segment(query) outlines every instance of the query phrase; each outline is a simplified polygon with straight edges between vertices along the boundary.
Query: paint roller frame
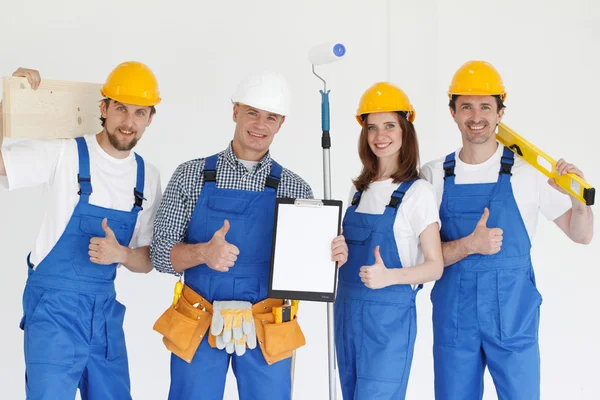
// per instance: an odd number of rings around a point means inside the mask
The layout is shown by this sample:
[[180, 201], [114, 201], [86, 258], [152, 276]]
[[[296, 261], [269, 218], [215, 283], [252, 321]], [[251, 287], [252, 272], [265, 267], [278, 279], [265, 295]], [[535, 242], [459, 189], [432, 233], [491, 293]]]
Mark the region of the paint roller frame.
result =
[[[331, 63], [340, 60], [346, 53], [346, 48], [341, 42], [328, 42], [314, 47], [309, 50], [308, 58], [312, 65], [312, 73], [323, 82], [324, 88], [320, 92], [322, 99], [322, 138], [323, 160], [324, 200], [331, 200], [331, 184], [330, 151], [331, 143], [329, 131], [330, 127], [329, 102], [329, 91], [327, 91], [326, 81], [316, 73], [315, 66]], [[336, 374], [334, 326], [334, 316], [333, 303], [328, 301], [327, 308], [328, 359], [329, 387], [329, 400], [336, 400]]]

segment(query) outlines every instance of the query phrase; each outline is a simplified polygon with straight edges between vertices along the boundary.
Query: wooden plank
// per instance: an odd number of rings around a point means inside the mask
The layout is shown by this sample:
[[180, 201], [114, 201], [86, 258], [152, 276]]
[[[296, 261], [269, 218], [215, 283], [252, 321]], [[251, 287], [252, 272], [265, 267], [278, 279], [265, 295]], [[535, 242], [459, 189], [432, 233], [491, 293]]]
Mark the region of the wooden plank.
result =
[[38, 89], [34, 91], [30, 86], [26, 78], [14, 77], [3, 77], [3, 102], [2, 113], [4, 138], [71, 138], [101, 132], [99, 103], [103, 99], [100, 92], [101, 84], [48, 80], [43, 78]]
[[4, 133], [4, 127], [3, 108], [3, 103], [4, 102], [0, 101], [0, 130], [1, 128], [0, 135], [0, 148], [2, 145], [4, 136], [3, 131]]

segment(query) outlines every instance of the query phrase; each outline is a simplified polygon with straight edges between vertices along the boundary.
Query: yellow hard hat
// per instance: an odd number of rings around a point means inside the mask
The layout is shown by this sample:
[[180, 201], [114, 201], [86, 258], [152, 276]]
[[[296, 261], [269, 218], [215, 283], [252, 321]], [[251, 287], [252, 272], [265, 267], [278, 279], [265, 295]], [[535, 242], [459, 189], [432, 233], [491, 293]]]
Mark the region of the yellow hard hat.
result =
[[456, 73], [455, 73], [448, 91], [448, 96], [457, 95], [501, 95], [503, 102], [506, 97], [506, 91], [500, 75], [497, 71], [491, 64], [484, 61], [477, 61], [470, 61], [461, 66]]
[[357, 111], [356, 118], [359, 124], [363, 125], [362, 115], [366, 114], [382, 112], [395, 112], [399, 111], [408, 113], [408, 121], [413, 122], [416, 115], [415, 111], [409, 100], [407, 95], [398, 87], [388, 82], [380, 82], [375, 84], [365, 91], [360, 100], [359, 106]]
[[149, 68], [141, 62], [130, 61], [118, 65], [110, 74], [101, 90], [101, 95], [123, 103], [144, 106], [153, 106], [161, 102], [157, 79]]

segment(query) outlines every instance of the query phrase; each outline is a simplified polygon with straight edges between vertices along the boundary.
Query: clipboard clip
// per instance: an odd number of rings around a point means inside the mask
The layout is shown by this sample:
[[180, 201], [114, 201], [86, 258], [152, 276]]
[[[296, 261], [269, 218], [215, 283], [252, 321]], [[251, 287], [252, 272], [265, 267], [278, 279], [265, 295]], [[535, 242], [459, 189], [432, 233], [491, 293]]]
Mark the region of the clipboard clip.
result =
[[323, 207], [323, 203], [322, 200], [314, 199], [297, 199], [293, 202], [295, 206], [304, 207]]

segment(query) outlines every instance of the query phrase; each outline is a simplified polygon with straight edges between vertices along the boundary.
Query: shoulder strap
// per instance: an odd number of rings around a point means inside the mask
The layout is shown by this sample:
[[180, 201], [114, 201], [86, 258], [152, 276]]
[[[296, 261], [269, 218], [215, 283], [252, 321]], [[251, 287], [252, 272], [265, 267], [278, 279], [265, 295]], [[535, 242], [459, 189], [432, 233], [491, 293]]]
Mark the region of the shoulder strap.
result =
[[359, 203], [362, 195], [362, 191], [356, 191], [352, 199], [351, 204], [353, 206], [358, 206]]
[[138, 212], [142, 210], [143, 199], [145, 200], [143, 192], [144, 192], [145, 178], [145, 163], [142, 157], [134, 152], [137, 165], [136, 185], [134, 188], [134, 205], [132, 211]]
[[282, 166], [274, 160], [272, 158], [271, 163], [271, 167], [270, 174], [266, 177], [265, 182], [265, 191], [277, 191], [277, 189], [281, 179], [282, 170], [283, 170]]
[[218, 154], [215, 154], [206, 158], [203, 173], [204, 181], [204, 185], [216, 185], [216, 167], [218, 156]]
[[415, 180], [408, 181], [401, 183], [397, 189], [392, 193], [390, 201], [387, 207], [397, 209], [401, 205], [403, 198], [405, 194], [410, 188], [418, 179], [413, 179]]
[[79, 168], [78, 176], [77, 176], [80, 189], [78, 193], [80, 196], [80, 200], [87, 202], [89, 202], [89, 198], [93, 191], [91, 183], [90, 170], [90, 164], [88, 148], [84, 136], [75, 138], [77, 145], [78, 150]]
[[511, 171], [514, 164], [514, 154], [508, 147], [504, 147], [503, 152], [501, 159], [501, 164], [499, 174], [500, 175], [499, 180], [502, 181], [510, 181], [510, 177], [513, 175]]

